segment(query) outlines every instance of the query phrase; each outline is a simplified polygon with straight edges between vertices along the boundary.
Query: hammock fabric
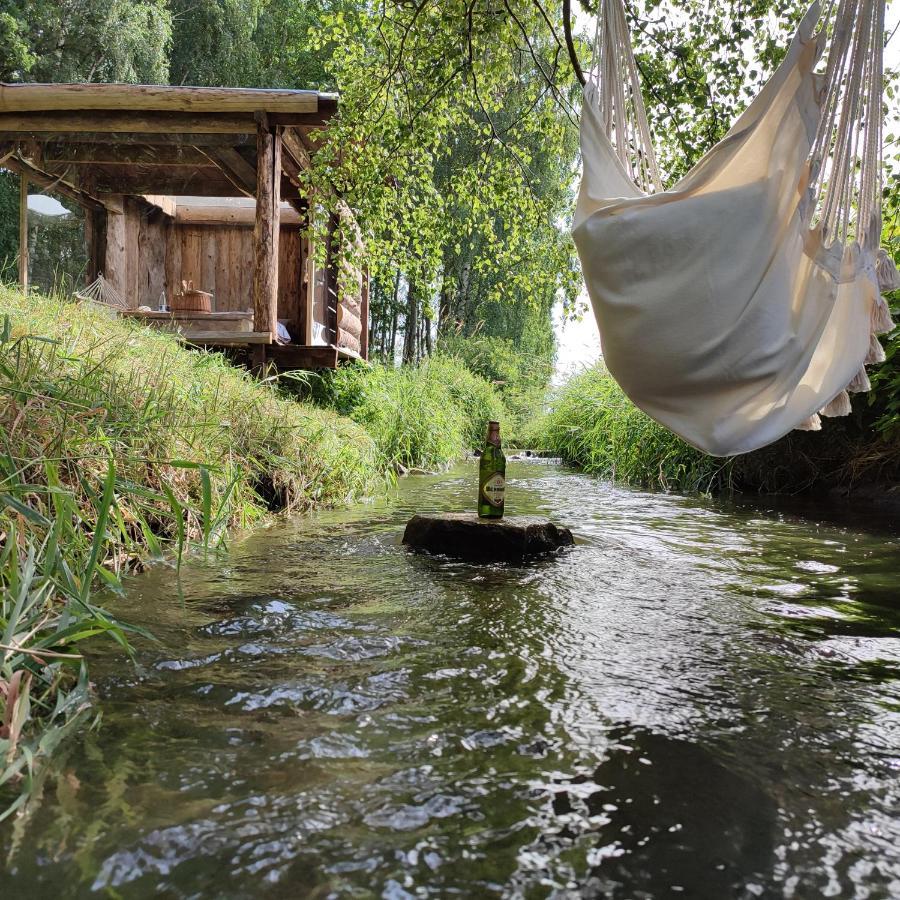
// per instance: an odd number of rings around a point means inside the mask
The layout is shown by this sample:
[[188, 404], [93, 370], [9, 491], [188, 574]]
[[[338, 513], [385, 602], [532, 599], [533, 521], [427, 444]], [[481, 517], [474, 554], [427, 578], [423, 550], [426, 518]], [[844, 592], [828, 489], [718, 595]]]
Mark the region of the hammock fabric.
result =
[[[606, 366], [636, 405], [697, 448], [721, 456], [747, 452], [772, 443], [795, 428], [819, 430], [820, 416], [850, 413], [849, 391], [869, 390], [865, 366], [885, 359], [877, 335], [894, 327], [881, 292], [900, 287], [898, 271], [881, 246], [881, 155], [884, 1], [843, 0], [819, 28], [820, 4], [809, 9], [781, 66], [724, 139], [670, 190], [662, 192], [628, 34], [623, 0], [601, 0], [593, 65], [585, 89], [581, 128], [584, 173], [572, 231], [599, 327]], [[830, 42], [825, 71], [814, 71]]]

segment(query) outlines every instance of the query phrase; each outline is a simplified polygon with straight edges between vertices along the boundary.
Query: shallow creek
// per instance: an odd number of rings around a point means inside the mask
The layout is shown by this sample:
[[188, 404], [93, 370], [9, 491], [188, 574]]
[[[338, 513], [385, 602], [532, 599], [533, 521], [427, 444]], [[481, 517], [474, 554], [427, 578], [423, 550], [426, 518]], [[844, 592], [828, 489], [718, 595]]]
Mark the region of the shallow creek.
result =
[[[890, 526], [803, 517], [797, 510], [633, 491], [542, 463], [511, 463], [508, 507], [571, 525], [580, 544], [562, 556], [524, 567], [477, 567], [407, 553], [400, 544], [403, 524], [414, 510], [471, 508], [475, 467], [463, 464], [444, 476], [405, 478], [392, 497], [377, 504], [296, 519], [242, 538], [225, 557], [185, 567], [180, 585], [167, 567], [133, 579], [116, 613], [151, 630], [160, 643], [140, 642], [136, 668], [107, 654], [91, 661], [103, 713], [101, 725], [75, 741], [12, 859], [0, 863], [2, 897], [611, 897], [615, 898], [900, 897], [900, 539]], [[13, 831], [6, 825], [0, 833], [7, 853]]]

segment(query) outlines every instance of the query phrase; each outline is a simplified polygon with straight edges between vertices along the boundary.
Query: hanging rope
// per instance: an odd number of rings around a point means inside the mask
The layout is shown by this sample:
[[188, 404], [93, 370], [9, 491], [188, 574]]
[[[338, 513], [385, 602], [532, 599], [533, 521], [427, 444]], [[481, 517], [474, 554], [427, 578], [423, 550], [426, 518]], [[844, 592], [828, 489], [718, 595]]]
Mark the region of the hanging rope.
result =
[[595, 103], [600, 111], [601, 119], [620, 160], [634, 183], [646, 193], [663, 189], [656, 155], [652, 141], [640, 84], [640, 79], [630, 40], [630, 34], [622, 0], [601, 0], [597, 17], [591, 65], [586, 77], [585, 95], [586, 101]]
[[[863, 248], [874, 252], [879, 248], [881, 233], [881, 210], [883, 122], [882, 100], [884, 75], [883, 62], [885, 4], [880, 0], [841, 0], [833, 21], [829, 53], [825, 73], [821, 120], [811, 153], [812, 187], [815, 204], [811, 223], [820, 226], [826, 243], [858, 241]], [[820, 26], [824, 29], [831, 24], [826, 17]]]
[[[810, 158], [815, 203], [811, 207], [810, 225], [820, 224], [828, 242], [857, 240], [867, 249], [877, 249], [880, 240], [882, 163], [885, 3], [881, 0], [845, 0], [831, 1], [820, 21], [820, 28], [831, 31], [825, 74], [821, 120]], [[601, 0], [598, 10], [590, 69], [586, 76], [586, 101], [596, 105], [608, 136], [631, 179], [645, 194], [663, 189], [647, 118], [623, 0]]]

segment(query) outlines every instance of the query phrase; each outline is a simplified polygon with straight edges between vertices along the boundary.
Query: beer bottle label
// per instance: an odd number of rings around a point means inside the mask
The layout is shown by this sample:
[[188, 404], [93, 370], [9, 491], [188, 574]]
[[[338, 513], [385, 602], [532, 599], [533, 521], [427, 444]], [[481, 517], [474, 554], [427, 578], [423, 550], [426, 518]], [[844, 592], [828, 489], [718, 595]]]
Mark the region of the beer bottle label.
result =
[[486, 481], [482, 489], [483, 494], [488, 503], [496, 507], [502, 506], [504, 502], [505, 488], [505, 478], [500, 473], [496, 473]]

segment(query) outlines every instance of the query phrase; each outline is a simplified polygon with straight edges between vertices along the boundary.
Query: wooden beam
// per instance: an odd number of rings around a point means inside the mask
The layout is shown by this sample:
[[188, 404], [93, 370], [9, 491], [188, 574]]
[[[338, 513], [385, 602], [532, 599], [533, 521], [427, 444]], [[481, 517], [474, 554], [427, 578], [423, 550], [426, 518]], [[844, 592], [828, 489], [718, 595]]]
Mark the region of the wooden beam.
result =
[[269, 123], [274, 127], [294, 128], [303, 126], [307, 128], [321, 128], [327, 126], [331, 117], [331, 113], [324, 113], [320, 111], [316, 113], [269, 113]]
[[42, 159], [45, 164], [94, 165], [138, 165], [149, 167], [180, 165], [195, 165], [206, 166], [210, 164], [210, 158], [196, 147], [182, 144], [153, 145], [141, 144], [119, 144], [109, 141], [99, 144], [90, 144], [56, 140], [44, 143]]
[[101, 147], [145, 145], [158, 147], [183, 146], [197, 147], [202, 146], [255, 146], [255, 133], [248, 128], [247, 132], [237, 133], [136, 132], [80, 131], [31, 131], [17, 132], [5, 135], [19, 141], [29, 140], [39, 144], [50, 144], [62, 142], [68, 147], [74, 144], [85, 145], [100, 145]]
[[[302, 174], [304, 170], [287, 152], [283, 152], [282, 164], [283, 168], [283, 181], [286, 180], [298, 188], [304, 187]], [[286, 149], [283, 143], [283, 151]]]
[[[250, 322], [252, 318], [252, 312], [235, 310], [209, 313], [181, 311], [168, 311], [162, 312], [154, 310], [149, 311], [133, 310], [121, 310], [119, 316], [144, 319], [150, 321], [179, 322], [187, 321], [194, 322], [198, 321], [208, 324], [215, 324], [221, 322]], [[248, 330], [245, 334], [251, 334]]]
[[337, 367], [339, 356], [339, 350], [333, 346], [312, 346], [282, 345], [273, 344], [266, 349], [267, 358], [279, 371], [287, 371], [295, 369], [317, 369], [324, 368], [333, 369]]
[[126, 168], [116, 169], [105, 167], [92, 170], [94, 189], [101, 200], [104, 194], [151, 195], [165, 195], [180, 196], [187, 195], [213, 197], [240, 197], [244, 194], [216, 167], [210, 166], [205, 168], [193, 167], [184, 167], [161, 169], [145, 172], [138, 169], [130, 171]]
[[152, 85], [90, 83], [86, 84], [0, 84], [0, 110], [16, 111], [87, 110], [139, 110], [225, 113], [230, 112], [253, 113], [258, 110], [276, 113], [316, 113], [319, 108], [319, 95], [317, 91]]
[[19, 285], [23, 293], [27, 293], [29, 286], [28, 210], [27, 204], [28, 196], [28, 179], [20, 174], [19, 184], [20, 188], [19, 195], [19, 244], [18, 277]]
[[[61, 112], [4, 112], [0, 109], [0, 134], [7, 132], [64, 133], [115, 132], [187, 134], [253, 134], [254, 120], [250, 113], [196, 113], [147, 111], [138, 112], [83, 111]], [[318, 113], [291, 116], [293, 123], [321, 127], [325, 121]]]
[[282, 137], [284, 149], [298, 167], [305, 170], [309, 170], [312, 166], [311, 155], [299, 134], [293, 129], [285, 129]]
[[[304, 169], [289, 153], [283, 152], [282, 156], [282, 196], [304, 217], [308, 208], [308, 197], [311, 191], [311, 186], [303, 177]], [[283, 151], [285, 147], [283, 142]]]
[[255, 262], [253, 289], [254, 311], [254, 326], [256, 331], [268, 331], [274, 339], [277, 328], [279, 220], [280, 214], [281, 135], [279, 130], [270, 127], [263, 115], [258, 125], [257, 140], [257, 178], [255, 226], [254, 230]]
[[209, 331], [207, 332], [186, 332], [179, 335], [187, 343], [205, 345], [236, 346], [247, 345], [265, 345], [273, 343], [270, 332]]
[[75, 187], [63, 180], [61, 176], [53, 176], [39, 169], [32, 164], [19, 157], [11, 157], [4, 162], [4, 166], [30, 181], [39, 185], [43, 188], [67, 197], [85, 208], [99, 210], [105, 209], [107, 205], [102, 200]]
[[[254, 226], [256, 219], [255, 206], [203, 205], [179, 203], [175, 211], [176, 224], [209, 225]], [[304, 221], [295, 208], [281, 208], [280, 215], [280, 223], [282, 227], [297, 227]]]
[[176, 214], [176, 199], [173, 195], [146, 194], [141, 197], [144, 201], [160, 210], [170, 218], [174, 218]]
[[234, 148], [214, 148], [204, 152], [205, 156], [214, 162], [238, 190], [251, 197], [255, 195], [257, 176], [255, 168], [239, 153]]
[[350, 359], [359, 360], [363, 359], [360, 353], [348, 347], [338, 347], [337, 350], [339, 360], [345, 360]]

